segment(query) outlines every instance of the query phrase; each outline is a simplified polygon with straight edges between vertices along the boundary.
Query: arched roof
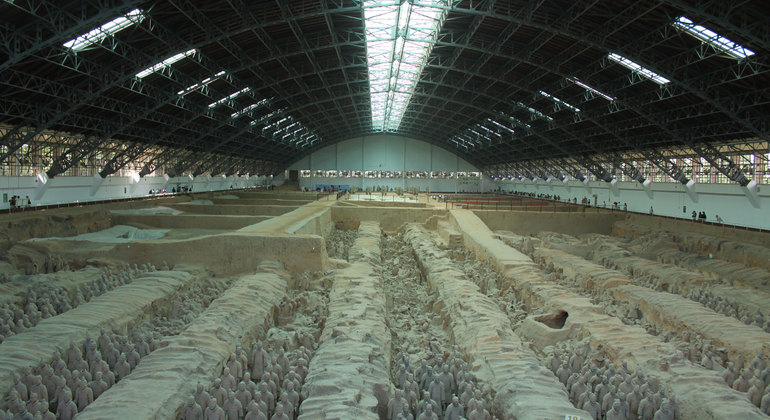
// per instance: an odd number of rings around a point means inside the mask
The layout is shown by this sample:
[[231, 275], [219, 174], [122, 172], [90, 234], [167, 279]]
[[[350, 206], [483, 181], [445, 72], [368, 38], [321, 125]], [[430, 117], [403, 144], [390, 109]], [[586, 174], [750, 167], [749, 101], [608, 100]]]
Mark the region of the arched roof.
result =
[[[364, 6], [372, 6], [371, 0], [271, 1], [219, 0], [137, 1], [84, 0], [58, 1], [5, 0], [0, 6], [0, 122], [4, 129], [0, 161], [45, 130], [77, 134], [78, 138], [51, 166], [60, 169], [112, 139], [131, 145], [102, 172], [107, 174], [152, 146], [166, 147], [156, 162], [174, 162], [178, 171], [223, 169], [216, 162], [231, 156], [231, 169], [247, 171], [249, 161], [259, 161], [279, 169], [316, 149], [344, 140], [381, 131], [373, 126]], [[686, 146], [718, 161], [717, 145], [749, 140], [768, 141], [770, 113], [770, 12], [764, 1], [706, 2], [696, 0], [586, 1], [567, 0], [515, 1], [466, 0], [446, 2], [444, 17], [396, 133], [437, 144], [484, 168], [529, 161], [576, 159], [600, 175], [602, 164], [589, 156], [636, 151], [655, 161], [661, 148]], [[61, 44], [135, 9], [141, 10], [141, 21], [77, 53]], [[748, 57], [735, 58], [684, 32], [675, 23], [683, 16], [756, 53]], [[610, 53], [626, 58], [671, 81], [660, 85], [610, 59]], [[141, 78], [137, 73], [174, 55], [193, 50], [188, 57]]]

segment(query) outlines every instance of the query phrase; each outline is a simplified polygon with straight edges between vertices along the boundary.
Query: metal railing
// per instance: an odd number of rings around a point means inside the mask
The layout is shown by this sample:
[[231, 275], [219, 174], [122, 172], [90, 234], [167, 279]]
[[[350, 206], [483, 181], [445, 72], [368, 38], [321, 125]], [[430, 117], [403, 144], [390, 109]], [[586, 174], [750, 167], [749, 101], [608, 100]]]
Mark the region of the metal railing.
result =
[[27, 207], [21, 207], [4, 209], [0, 210], [0, 214], [13, 214], [35, 212], [51, 209], [78, 207], [103, 204], [117, 203], [121, 202], [125, 203], [130, 202], [156, 200], [162, 198], [185, 196], [195, 197], [215, 192], [232, 191], [245, 191], [255, 189], [251, 188], [231, 189], [225, 190], [193, 192], [161, 193], [138, 197], [100, 200], [71, 202], [65, 202], [53, 203], [42, 205], [34, 205]]

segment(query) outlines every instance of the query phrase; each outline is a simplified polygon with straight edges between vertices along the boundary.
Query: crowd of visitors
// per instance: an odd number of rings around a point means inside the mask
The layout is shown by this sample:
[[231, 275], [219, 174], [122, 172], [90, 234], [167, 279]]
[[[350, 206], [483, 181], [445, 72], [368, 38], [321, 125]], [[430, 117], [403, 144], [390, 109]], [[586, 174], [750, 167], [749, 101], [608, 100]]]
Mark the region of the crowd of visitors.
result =
[[10, 210], [12, 211], [20, 209], [26, 209], [31, 207], [31, 201], [28, 194], [26, 197], [22, 197], [15, 195], [10, 198], [9, 202], [10, 206]]

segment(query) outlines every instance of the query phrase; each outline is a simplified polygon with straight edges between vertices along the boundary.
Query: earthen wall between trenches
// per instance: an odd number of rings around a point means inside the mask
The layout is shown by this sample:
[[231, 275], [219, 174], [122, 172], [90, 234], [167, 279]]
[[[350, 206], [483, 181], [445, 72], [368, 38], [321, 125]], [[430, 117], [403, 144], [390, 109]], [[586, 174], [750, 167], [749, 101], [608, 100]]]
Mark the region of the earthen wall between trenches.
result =
[[166, 419], [177, 418], [186, 399], [193, 393], [198, 382], [208, 383], [212, 382], [237, 344], [247, 346], [255, 336], [263, 335], [277, 312], [281, 300], [287, 293], [290, 275], [278, 262], [268, 261], [259, 265], [259, 272], [242, 276], [177, 336], [170, 337], [164, 342], [165, 346], [144, 357], [130, 375], [109, 389], [78, 415], [78, 419], [128, 418], [135, 419]]

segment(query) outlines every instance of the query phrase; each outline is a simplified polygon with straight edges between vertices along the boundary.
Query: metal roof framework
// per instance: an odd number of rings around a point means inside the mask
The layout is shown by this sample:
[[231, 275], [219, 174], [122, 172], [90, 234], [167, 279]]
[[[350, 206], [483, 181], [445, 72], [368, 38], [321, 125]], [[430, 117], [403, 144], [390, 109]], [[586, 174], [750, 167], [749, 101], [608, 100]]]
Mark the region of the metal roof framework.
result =
[[[68, 143], [46, 168], [49, 176], [59, 175], [109, 142], [120, 141], [127, 145], [105, 163], [99, 174], [106, 177], [150, 150], [155, 152], [141, 174], [163, 165], [169, 174], [276, 173], [307, 154], [338, 141], [379, 133], [372, 123], [363, 2], [349, 0], [295, 1], [198, 0], [150, 1], [78, 0], [5, 0], [0, 3], [0, 124], [7, 128], [0, 138], [0, 163], [45, 132], [68, 133], [79, 140]], [[611, 180], [613, 172], [639, 174], [628, 156], [641, 156], [680, 182], [689, 181], [665, 150], [683, 147], [704, 158], [733, 181], [746, 186], [748, 178], [726, 153], [723, 145], [766, 144], [770, 136], [770, 16], [762, 1], [720, 2], [697, 0], [586, 1], [578, 0], [527, 1], [457, 0], [448, 3], [448, 10], [396, 133], [447, 148], [489, 173], [537, 173]], [[737, 59], [679, 30], [674, 24], [682, 16], [751, 50], [754, 54]], [[137, 8], [145, 18], [77, 53], [61, 45]], [[608, 58], [611, 53], [626, 57], [671, 81], [660, 85]], [[195, 49], [195, 53], [139, 79], [136, 74], [175, 54]], [[572, 82], [577, 80], [612, 97], [611, 101]], [[208, 106], [248, 87], [247, 91], [212, 108]], [[189, 92], [179, 93], [215, 75], [221, 75]], [[756, 150], [758, 158], [767, 159], [767, 150]], [[562, 104], [539, 94], [546, 91]]]

